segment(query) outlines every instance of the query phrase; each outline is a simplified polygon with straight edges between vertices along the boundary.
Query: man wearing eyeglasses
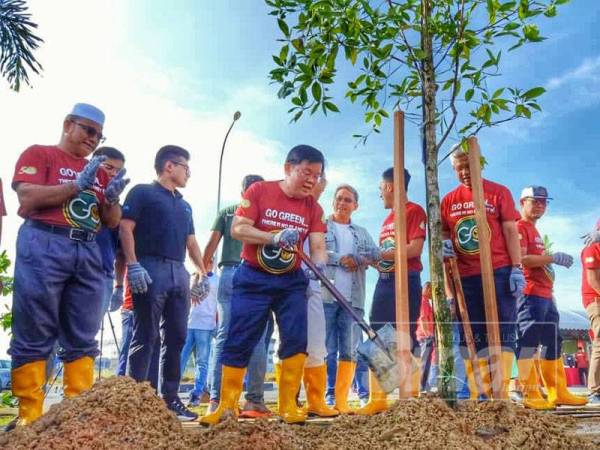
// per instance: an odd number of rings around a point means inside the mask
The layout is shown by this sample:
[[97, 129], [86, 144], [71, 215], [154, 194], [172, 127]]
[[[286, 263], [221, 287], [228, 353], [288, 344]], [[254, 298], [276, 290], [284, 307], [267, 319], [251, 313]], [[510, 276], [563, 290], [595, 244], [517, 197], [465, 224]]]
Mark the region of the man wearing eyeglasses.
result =
[[19, 215], [25, 219], [18, 233], [14, 284], [12, 337], [9, 352], [12, 357], [12, 387], [14, 395], [19, 398], [19, 424], [29, 424], [42, 414], [43, 397], [42, 387], [45, 382], [46, 362], [57, 339], [61, 348], [60, 356], [64, 364], [64, 392], [66, 397], [73, 397], [92, 386], [94, 359], [99, 352], [95, 338], [100, 322], [103, 292], [102, 259], [96, 236], [102, 225], [114, 228], [119, 222], [122, 213], [117, 199], [128, 181], [121, 178], [112, 182], [101, 166], [103, 158], [86, 159], [103, 139], [104, 113], [92, 105], [80, 103], [65, 117], [59, 144], [52, 146], [33, 145], [23, 152], [16, 164], [12, 186], [16, 190], [19, 202]]
[[[553, 265], [569, 268], [573, 265], [573, 257], [563, 252], [552, 252], [537, 230], [536, 225], [546, 211], [547, 203], [551, 199], [546, 188], [542, 186], [528, 186], [523, 189], [520, 197], [521, 217], [517, 224], [519, 235], [526, 285], [523, 291], [524, 295], [517, 300], [517, 320], [518, 336], [516, 353], [519, 372], [519, 380], [523, 393], [523, 405], [527, 408], [542, 410], [552, 409], [557, 405], [581, 406], [587, 403], [587, 399], [571, 394], [566, 387], [566, 380], [561, 353], [562, 338], [559, 333], [559, 313], [553, 297], [553, 287], [555, 276]], [[538, 357], [538, 349], [541, 345], [539, 356], [542, 376], [548, 395], [546, 400], [540, 394], [533, 360]]]
[[[127, 265], [127, 280], [133, 295], [134, 325], [127, 366], [127, 374], [138, 382], [147, 381], [154, 347], [159, 337], [161, 342], [160, 381], [160, 392], [168, 408], [174, 412], [181, 421], [194, 420], [198, 416], [185, 407], [178, 395], [180, 379], [180, 360], [187, 333], [187, 320], [190, 308], [190, 301], [199, 302], [208, 295], [208, 280], [200, 249], [196, 240], [191, 206], [185, 201], [178, 189], [186, 186], [191, 174], [189, 163], [190, 156], [188, 151], [175, 145], [168, 145], [161, 148], [156, 154], [154, 166], [158, 178], [153, 184], [137, 184], [129, 192], [123, 206], [123, 218], [120, 224], [120, 241]], [[190, 276], [184, 265], [187, 251], [198, 272], [190, 291]]]
[[285, 176], [283, 180], [254, 183], [244, 194], [231, 228], [232, 237], [243, 242], [242, 263], [234, 273], [231, 303], [230, 329], [222, 353], [222, 376], [220, 402], [216, 411], [201, 417], [200, 422], [206, 425], [213, 425], [230, 416], [237, 417], [239, 399], [247, 366], [255, 346], [260, 340], [272, 310], [279, 326], [280, 344], [278, 355], [281, 362], [278, 397], [280, 417], [287, 423], [300, 423], [305, 421], [307, 414], [296, 406], [296, 395], [300, 387], [307, 352], [307, 277], [301, 267], [301, 262], [294, 249], [303, 245], [305, 238], [309, 239], [311, 257], [320, 268], [324, 269], [327, 259], [324, 234], [326, 230], [322, 209], [312, 195], [313, 189], [320, 180], [325, 161], [322, 153], [313, 147], [300, 144], [289, 151], [284, 167]]

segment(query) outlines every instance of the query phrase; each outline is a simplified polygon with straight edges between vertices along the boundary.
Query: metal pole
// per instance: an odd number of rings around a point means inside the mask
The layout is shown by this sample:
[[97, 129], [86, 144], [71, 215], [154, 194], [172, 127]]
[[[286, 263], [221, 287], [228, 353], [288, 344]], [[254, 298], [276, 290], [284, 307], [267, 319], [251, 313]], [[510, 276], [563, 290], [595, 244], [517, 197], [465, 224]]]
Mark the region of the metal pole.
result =
[[218, 187], [217, 210], [217, 215], [220, 211], [221, 191], [222, 168], [224, 153], [225, 148], [228, 137], [235, 123], [241, 116], [241, 112], [237, 111], [233, 115], [233, 120], [224, 138], [221, 150], [219, 164]]

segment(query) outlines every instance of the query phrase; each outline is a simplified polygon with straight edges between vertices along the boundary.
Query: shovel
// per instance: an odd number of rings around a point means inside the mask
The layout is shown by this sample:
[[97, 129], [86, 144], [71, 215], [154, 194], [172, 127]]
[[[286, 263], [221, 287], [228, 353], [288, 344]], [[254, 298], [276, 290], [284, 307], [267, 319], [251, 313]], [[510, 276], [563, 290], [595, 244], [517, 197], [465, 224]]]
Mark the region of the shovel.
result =
[[300, 247], [294, 250], [305, 264], [317, 277], [338, 303], [353, 319], [367, 335], [368, 339], [358, 346], [357, 352], [373, 372], [378, 380], [382, 389], [387, 393], [391, 392], [398, 387], [401, 375], [400, 369], [394, 356], [397, 350], [396, 331], [392, 325], [388, 323], [377, 332], [367, 324], [363, 317], [357, 314], [350, 303], [324, 274], [320, 272], [314, 263], [304, 252]]

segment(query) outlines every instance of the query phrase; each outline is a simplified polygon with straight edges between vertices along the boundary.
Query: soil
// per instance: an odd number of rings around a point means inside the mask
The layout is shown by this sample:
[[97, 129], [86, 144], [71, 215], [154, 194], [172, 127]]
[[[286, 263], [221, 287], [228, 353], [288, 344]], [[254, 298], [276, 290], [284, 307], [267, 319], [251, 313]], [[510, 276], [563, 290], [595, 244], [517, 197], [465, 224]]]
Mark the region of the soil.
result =
[[272, 421], [238, 422], [230, 420], [211, 428], [194, 427], [184, 429], [147, 383], [138, 384], [126, 377], [114, 377], [97, 382], [90, 391], [77, 398], [65, 401], [52, 407], [42, 418], [31, 425], [0, 435], [0, 449], [137, 449], [284, 450], [383, 449], [590, 449], [598, 448], [596, 443], [575, 435], [577, 425], [573, 418], [527, 410], [507, 402], [471, 403], [463, 404], [454, 409], [450, 408], [440, 399], [433, 397], [397, 402], [387, 412], [371, 417], [345, 416], [335, 419], [327, 425], [290, 426]]

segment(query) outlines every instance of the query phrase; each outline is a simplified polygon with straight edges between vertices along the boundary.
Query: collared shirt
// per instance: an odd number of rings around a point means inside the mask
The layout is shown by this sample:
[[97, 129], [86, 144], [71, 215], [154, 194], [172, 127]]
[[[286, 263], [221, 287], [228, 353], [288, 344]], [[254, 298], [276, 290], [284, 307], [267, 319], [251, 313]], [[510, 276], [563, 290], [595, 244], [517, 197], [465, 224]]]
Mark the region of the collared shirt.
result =
[[[346, 255], [340, 253], [339, 243], [340, 239], [337, 233], [337, 229], [333, 224], [332, 218], [328, 218], [326, 223], [327, 227], [326, 240], [326, 245], [328, 257], [328, 261], [326, 271], [326, 276], [335, 283], [337, 269], [340, 268], [339, 259]], [[366, 270], [368, 266], [360, 266], [358, 270], [354, 272], [350, 272], [352, 275], [352, 285], [349, 300], [355, 308], [364, 309], [365, 297]], [[353, 249], [352, 253], [357, 254], [364, 252], [368, 252], [370, 249], [378, 247], [366, 229], [350, 221], [349, 228], [353, 237]], [[335, 300], [326, 289], [322, 289], [323, 301], [332, 304]]]
[[231, 236], [231, 227], [236, 209], [240, 206], [237, 204], [222, 209], [219, 213], [211, 229], [213, 231], [217, 231], [222, 235], [223, 243], [221, 256], [221, 260], [219, 262], [219, 267], [226, 265], [235, 265], [239, 264], [241, 260], [242, 242], [235, 239]]
[[171, 191], [165, 188], [158, 181], [151, 184], [139, 184], [131, 189], [123, 205], [123, 218], [134, 221], [136, 225], [134, 230], [135, 246], [136, 255], [138, 259], [145, 256], [161, 257], [183, 262], [186, 254], [186, 245], [188, 236], [195, 234], [191, 207], [177, 190]]

